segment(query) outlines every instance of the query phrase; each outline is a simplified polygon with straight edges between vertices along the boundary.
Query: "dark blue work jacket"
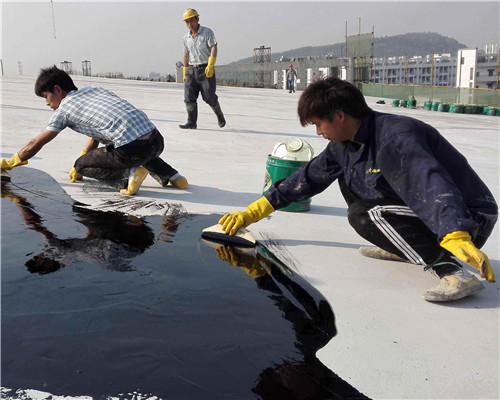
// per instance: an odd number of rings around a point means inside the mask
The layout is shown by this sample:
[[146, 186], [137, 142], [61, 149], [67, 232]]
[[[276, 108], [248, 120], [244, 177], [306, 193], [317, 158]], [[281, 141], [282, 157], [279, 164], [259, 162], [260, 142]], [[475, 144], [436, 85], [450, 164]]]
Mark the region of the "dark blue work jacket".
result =
[[283, 208], [292, 202], [301, 201], [321, 192], [340, 177], [344, 176], [347, 186], [362, 199], [394, 199], [407, 205], [429, 228], [440, 239], [448, 233], [456, 231], [468, 231], [473, 236], [489, 236], [497, 219], [498, 207], [492, 194], [467, 161], [434, 127], [410, 117], [376, 112], [372, 112], [364, 118], [353, 140], [340, 143], [329, 142], [325, 150], [286, 179], [275, 182], [265, 195], [275, 209]]

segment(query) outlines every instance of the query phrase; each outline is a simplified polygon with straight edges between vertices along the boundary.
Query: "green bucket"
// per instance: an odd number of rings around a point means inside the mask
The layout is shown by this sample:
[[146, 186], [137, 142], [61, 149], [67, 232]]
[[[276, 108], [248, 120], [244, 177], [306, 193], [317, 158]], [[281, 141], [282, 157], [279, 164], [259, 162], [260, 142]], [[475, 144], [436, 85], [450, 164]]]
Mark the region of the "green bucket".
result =
[[407, 100], [401, 100], [400, 103], [400, 107], [406, 108], [408, 104]]
[[441, 112], [449, 112], [449, 108], [450, 108], [449, 104], [444, 103], [440, 103], [438, 106], [438, 111]]
[[432, 106], [432, 102], [430, 101], [425, 101], [424, 104], [424, 109], [427, 110], [431, 110]]
[[469, 104], [464, 106], [464, 113], [467, 114], [476, 114], [477, 112], [477, 107], [475, 105], [471, 105]]
[[401, 100], [395, 99], [392, 101], [392, 106], [395, 107], [399, 107], [400, 101]]
[[485, 107], [484, 112], [485, 115], [491, 116], [495, 116], [496, 114], [496, 108], [494, 107]]
[[[263, 192], [264, 196], [266, 194], [270, 186], [277, 181], [288, 177], [303, 165], [309, 161], [299, 161], [283, 159], [269, 155], [266, 164], [266, 174]], [[300, 202], [295, 202], [290, 204], [286, 207], [279, 209], [281, 211], [297, 212], [310, 210], [311, 198], [309, 198]]]
[[449, 109], [449, 112], [454, 113], [463, 113], [464, 111], [464, 106], [460, 104], [452, 104]]
[[439, 104], [442, 104], [439, 102], [433, 102], [432, 105], [432, 111], [437, 111], [439, 106]]

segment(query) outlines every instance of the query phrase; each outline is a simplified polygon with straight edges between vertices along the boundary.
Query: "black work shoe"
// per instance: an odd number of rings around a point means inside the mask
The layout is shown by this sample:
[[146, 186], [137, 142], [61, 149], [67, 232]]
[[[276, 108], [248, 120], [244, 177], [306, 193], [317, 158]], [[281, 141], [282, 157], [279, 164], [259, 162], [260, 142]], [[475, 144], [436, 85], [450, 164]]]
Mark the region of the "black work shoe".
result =
[[188, 122], [187, 123], [183, 125], [179, 125], [180, 128], [183, 129], [197, 129], [197, 125], [196, 123]]

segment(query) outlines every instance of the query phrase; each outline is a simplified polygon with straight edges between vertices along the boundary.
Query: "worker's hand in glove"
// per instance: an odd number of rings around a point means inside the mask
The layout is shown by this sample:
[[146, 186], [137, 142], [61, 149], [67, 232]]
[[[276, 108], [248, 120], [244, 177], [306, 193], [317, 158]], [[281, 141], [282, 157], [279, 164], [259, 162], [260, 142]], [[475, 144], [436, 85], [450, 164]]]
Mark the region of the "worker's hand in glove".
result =
[[[80, 180], [84, 177], [76, 171], [75, 167], [72, 167], [69, 173], [70, 183], [74, 183], [75, 181]], [[78, 157], [79, 159], [82, 155], [86, 154], [86, 152], [85, 150], [82, 150]]]
[[205, 69], [205, 74], [207, 78], [211, 78], [213, 76], [214, 72], [214, 68], [216, 60], [216, 57], [210, 56], [209, 58], [207, 67]]
[[266, 217], [274, 211], [274, 209], [267, 199], [267, 198], [263, 196], [258, 200], [250, 204], [245, 211], [229, 213], [223, 216], [218, 223], [222, 225], [222, 228], [226, 234], [233, 236], [241, 227], [245, 227]]
[[183, 69], [183, 83], [185, 83], [186, 79], [186, 72], [188, 68], [189, 67], [184, 66]]
[[22, 161], [19, 156], [16, 152], [11, 158], [10, 160], [2, 159], [1, 160], [1, 169], [6, 170], [10, 170], [15, 167], [17, 166], [24, 165], [28, 164], [28, 160]]
[[496, 278], [487, 255], [478, 249], [476, 247], [472, 242], [471, 238], [468, 232], [462, 231], [456, 231], [448, 234], [444, 237], [440, 244], [444, 248], [449, 251], [458, 258], [478, 270], [481, 277], [486, 279], [489, 282], [496, 282]]

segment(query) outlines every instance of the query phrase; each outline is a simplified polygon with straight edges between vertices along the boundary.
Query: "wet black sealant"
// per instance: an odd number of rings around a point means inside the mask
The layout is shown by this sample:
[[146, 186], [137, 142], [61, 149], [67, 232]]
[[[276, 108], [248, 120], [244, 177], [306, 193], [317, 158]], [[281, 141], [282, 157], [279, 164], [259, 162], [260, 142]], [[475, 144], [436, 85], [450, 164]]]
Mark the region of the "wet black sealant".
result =
[[126, 398], [126, 394], [134, 391], [166, 399], [320, 399], [367, 398], [316, 359], [316, 352], [336, 334], [334, 315], [329, 304], [321, 294], [277, 259], [263, 245], [249, 251], [200, 239], [201, 229], [216, 223], [221, 215], [191, 215], [173, 207], [165, 216], [134, 217], [117, 212], [92, 210], [76, 204], [48, 174], [24, 167], [12, 170], [12, 182], [2, 185], [2, 257], [1, 262], [2, 386], [9, 389], [34, 389], [60, 395]]

